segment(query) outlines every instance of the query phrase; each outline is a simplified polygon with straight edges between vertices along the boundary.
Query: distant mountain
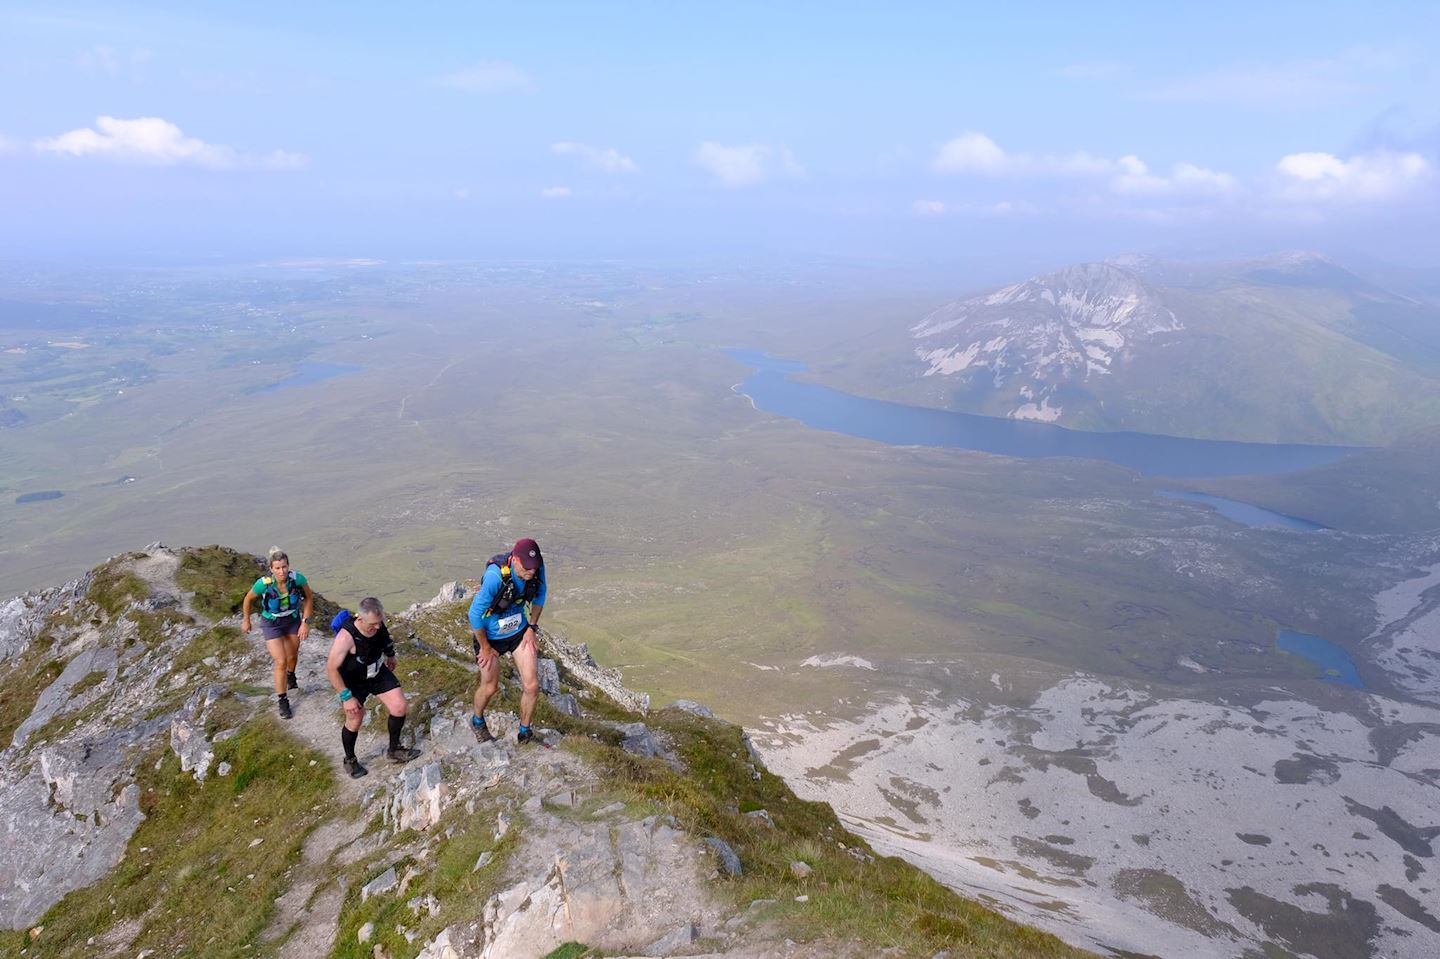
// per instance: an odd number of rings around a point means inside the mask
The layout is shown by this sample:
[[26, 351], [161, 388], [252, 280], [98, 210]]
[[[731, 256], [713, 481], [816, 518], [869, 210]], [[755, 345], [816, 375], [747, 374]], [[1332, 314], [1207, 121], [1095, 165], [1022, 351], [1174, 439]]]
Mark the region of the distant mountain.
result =
[[[1054, 423], [1079, 429], [1124, 430], [1259, 441], [1379, 444], [1440, 421], [1440, 309], [1389, 292], [1316, 253], [1293, 253], [1247, 261], [1191, 266], [1142, 256], [1078, 265], [941, 306], [907, 329], [912, 359], [879, 358], [869, 363], [870, 393], [954, 410]], [[860, 364], [851, 364], [847, 375], [861, 374]]]

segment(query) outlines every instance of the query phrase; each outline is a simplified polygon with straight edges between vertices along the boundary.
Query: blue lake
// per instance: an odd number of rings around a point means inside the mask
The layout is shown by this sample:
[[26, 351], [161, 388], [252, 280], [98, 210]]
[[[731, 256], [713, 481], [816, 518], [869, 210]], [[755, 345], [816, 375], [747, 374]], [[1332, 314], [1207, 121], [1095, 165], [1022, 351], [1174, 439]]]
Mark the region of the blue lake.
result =
[[1047, 424], [952, 412], [859, 397], [822, 386], [793, 380], [791, 374], [805, 371], [806, 365], [749, 350], [727, 349], [726, 354], [755, 370], [735, 390], [749, 397], [758, 409], [798, 420], [814, 428], [892, 444], [960, 448], [1020, 458], [1071, 457], [1109, 461], [1148, 475], [1190, 477], [1286, 473], [1335, 462], [1359, 448], [1289, 444], [1268, 444], [1207, 440], [1128, 432], [1082, 432]]
[[313, 384], [342, 375], [361, 371], [361, 367], [351, 365], [322, 362], [304, 362], [299, 364], [291, 375], [279, 381], [253, 390], [254, 394], [263, 394], [277, 392], [285, 389]]
[[1280, 528], [1309, 532], [1330, 529], [1324, 525], [1308, 520], [1283, 514], [1250, 504], [1199, 492], [1172, 490], [1157, 490], [1156, 495], [1162, 498], [1202, 503], [1211, 507], [1231, 521], [1254, 528]]
[[1323, 673], [1322, 678], [1326, 681], [1339, 683], [1360, 689], [1366, 688], [1352, 659], [1342, 648], [1333, 643], [1313, 635], [1282, 628], [1277, 633], [1276, 646], [1283, 651], [1300, 656], [1318, 665]]

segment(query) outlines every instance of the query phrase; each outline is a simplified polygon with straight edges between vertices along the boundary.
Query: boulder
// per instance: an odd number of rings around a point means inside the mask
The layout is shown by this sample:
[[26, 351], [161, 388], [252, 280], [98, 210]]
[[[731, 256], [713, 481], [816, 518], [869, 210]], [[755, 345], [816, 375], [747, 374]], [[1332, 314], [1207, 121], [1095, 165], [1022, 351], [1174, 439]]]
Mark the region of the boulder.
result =
[[420, 768], [406, 768], [391, 787], [392, 792], [385, 809], [385, 820], [396, 832], [406, 829], [424, 830], [439, 820], [444, 804], [444, 788], [441, 762], [433, 761]]
[[739, 876], [743, 874], [743, 868], [738, 855], [728, 843], [718, 837], [708, 836], [702, 840], [715, 854], [718, 860], [721, 871], [727, 875], [734, 876]]
[[215, 756], [211, 744], [206, 738], [203, 728], [183, 718], [177, 717], [171, 722], [170, 739], [171, 748], [179, 758], [182, 772], [192, 772], [197, 782], [204, 782]]
[[551, 707], [561, 714], [577, 718], [581, 716], [581, 710], [575, 696], [568, 693], [562, 693], [551, 696], [549, 700]]
[[547, 695], [552, 697], [561, 693], [561, 686], [557, 663], [552, 659], [541, 657], [538, 661], [538, 676], [541, 691]]
[[383, 894], [395, 888], [398, 884], [398, 877], [394, 866], [387, 869], [362, 887], [361, 892], [362, 902], [366, 901], [370, 896]]
[[653, 758], [662, 754], [662, 750], [652, 733], [644, 723], [634, 722], [626, 724], [620, 724], [616, 727], [624, 737], [621, 743], [622, 750], [633, 755], [649, 758]]

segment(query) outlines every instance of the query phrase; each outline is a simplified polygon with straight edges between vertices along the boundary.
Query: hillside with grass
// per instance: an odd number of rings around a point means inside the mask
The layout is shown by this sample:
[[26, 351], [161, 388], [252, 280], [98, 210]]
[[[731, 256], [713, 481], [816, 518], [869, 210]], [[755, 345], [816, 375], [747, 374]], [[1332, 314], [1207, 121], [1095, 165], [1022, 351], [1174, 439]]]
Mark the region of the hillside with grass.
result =
[[[358, 747], [371, 775], [351, 780], [340, 771], [339, 713], [322, 671], [328, 638], [319, 632], [303, 646], [294, 720], [277, 718], [263, 644], [238, 632], [235, 613], [260, 561], [220, 547], [174, 550], [158, 545], [113, 559], [77, 581], [0, 605], [0, 786], [7, 797], [0, 858], [0, 955], [28, 957], [365, 957], [369, 959], [713, 955], [760, 957], [899, 956], [1066, 957], [1086, 954], [953, 893], [900, 859], [880, 856], [842, 826], [829, 804], [802, 801], [755, 755], [743, 731], [692, 702], [654, 709], [564, 636], [544, 634], [545, 689], [537, 714], [544, 741], [519, 747], [512, 734], [518, 686], [510, 675], [489, 715], [501, 741], [477, 745], [465, 722], [474, 673], [463, 626], [464, 586], [389, 618], [410, 707], [406, 736], [422, 755], [404, 767], [383, 760], [383, 713], [369, 709]], [[337, 606], [322, 599], [318, 621]]]

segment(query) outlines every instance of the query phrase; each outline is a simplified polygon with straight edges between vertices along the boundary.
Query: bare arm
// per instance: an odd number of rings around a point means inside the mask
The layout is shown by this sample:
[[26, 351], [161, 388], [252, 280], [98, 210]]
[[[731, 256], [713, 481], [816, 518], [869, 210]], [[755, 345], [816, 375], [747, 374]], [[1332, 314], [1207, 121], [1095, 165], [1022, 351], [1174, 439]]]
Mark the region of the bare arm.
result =
[[346, 656], [354, 650], [353, 638], [347, 630], [342, 629], [337, 632], [326, 662], [326, 673], [332, 685], [341, 697], [341, 704], [347, 715], [358, 714], [361, 708], [359, 701], [350, 695], [338, 671]]
[[314, 601], [314, 596], [313, 591], [307, 582], [302, 588], [303, 592], [304, 600], [303, 610], [301, 615], [302, 621], [298, 632], [299, 638], [303, 639], [308, 636], [309, 628], [308, 620], [312, 613]]
[[251, 604], [255, 594], [252, 589], [247, 589], [242, 605], [242, 633], [249, 633], [251, 629]]
[[354, 639], [346, 629], [341, 629], [336, 634], [327, 658], [326, 667], [326, 674], [337, 693], [343, 691], [346, 687], [339, 670], [345, 659], [354, 649]]

